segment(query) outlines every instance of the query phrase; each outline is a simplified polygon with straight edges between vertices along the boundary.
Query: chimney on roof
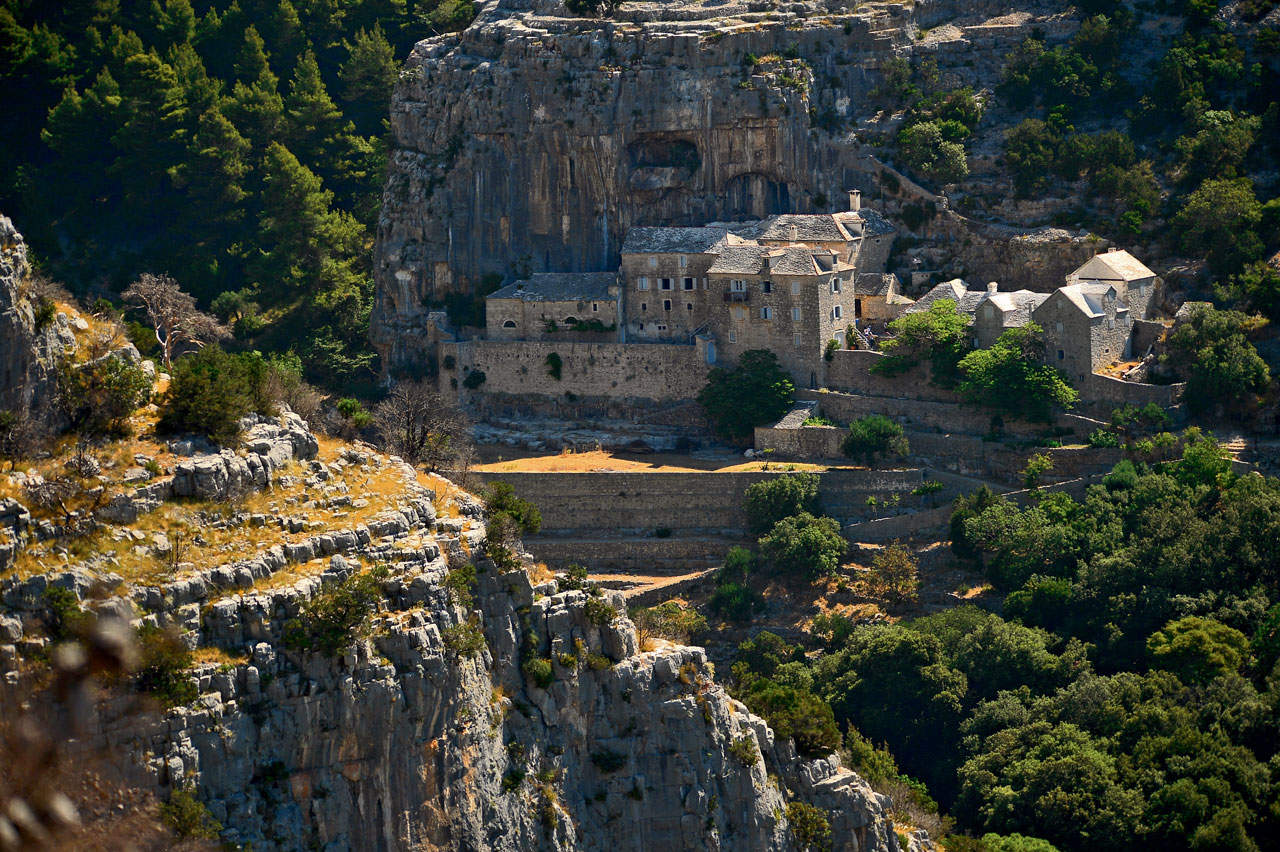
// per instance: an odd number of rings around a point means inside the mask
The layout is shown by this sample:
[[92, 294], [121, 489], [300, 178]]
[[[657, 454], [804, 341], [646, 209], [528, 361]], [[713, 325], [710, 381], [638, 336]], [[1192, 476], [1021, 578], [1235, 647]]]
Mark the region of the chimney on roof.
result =
[[993, 295], [997, 293], [998, 289], [998, 283], [993, 281], [987, 283], [986, 287], [986, 291], [989, 295]]
[[861, 190], [853, 189], [848, 191], [849, 201], [849, 208], [850, 212], [858, 212], [861, 207]]
[[798, 239], [798, 229], [795, 223], [789, 224], [788, 231], [789, 239], [791, 243], [796, 243]]
[[1116, 252], [1119, 249], [1115, 246], [1110, 246], [1108, 249], [1108, 253]]

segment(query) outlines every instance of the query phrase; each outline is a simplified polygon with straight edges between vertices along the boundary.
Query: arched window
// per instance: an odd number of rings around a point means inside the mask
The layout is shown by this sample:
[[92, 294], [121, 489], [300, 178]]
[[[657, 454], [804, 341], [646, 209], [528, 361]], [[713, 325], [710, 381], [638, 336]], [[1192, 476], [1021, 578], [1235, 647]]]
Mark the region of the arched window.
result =
[[506, 328], [516, 328], [516, 323], [512, 320], [506, 320], [501, 327]]
[[566, 325], [573, 325], [578, 323], [578, 319], [573, 316], [567, 316], [564, 321]]

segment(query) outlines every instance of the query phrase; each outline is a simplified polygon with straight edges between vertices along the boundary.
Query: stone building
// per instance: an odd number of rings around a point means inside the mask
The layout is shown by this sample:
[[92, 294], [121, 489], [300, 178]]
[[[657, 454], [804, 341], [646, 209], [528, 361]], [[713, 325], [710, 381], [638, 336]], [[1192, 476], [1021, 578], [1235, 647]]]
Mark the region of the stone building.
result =
[[1031, 319], [1044, 329], [1045, 357], [1048, 363], [1064, 371], [1072, 382], [1082, 382], [1090, 374], [1109, 364], [1128, 358], [1130, 350], [1131, 321], [1129, 309], [1124, 303], [1116, 285], [1102, 283], [1073, 283], [1058, 289], [1031, 312]]
[[1067, 276], [1067, 283], [1098, 284], [1109, 284], [1115, 287], [1122, 302], [1128, 307], [1132, 319], [1147, 319], [1149, 307], [1159, 280], [1153, 271], [1126, 250], [1113, 248], [1106, 252], [1096, 255], [1073, 272]]
[[988, 285], [986, 294], [974, 310], [973, 335], [973, 345], [979, 349], [992, 346], [1002, 333], [1010, 328], [1021, 327], [1032, 321], [1032, 312], [1046, 301], [1050, 294], [1021, 290], [1003, 293], [998, 292], [998, 285], [994, 281]]
[[833, 339], [843, 346], [846, 326], [852, 323], [854, 264], [840, 260], [833, 250], [800, 245], [770, 246], [752, 244], [726, 247], [708, 271], [709, 299], [721, 301], [718, 310], [710, 311], [707, 328], [717, 341], [718, 355], [731, 364], [745, 351], [756, 349], [772, 350], [798, 383], [816, 387], [823, 372], [823, 353], [828, 341]]
[[747, 242], [724, 227], [650, 227], [634, 228], [628, 233], [621, 250], [621, 278], [624, 283], [622, 339], [627, 341], [660, 340], [685, 340], [700, 327], [706, 324], [709, 306], [707, 273], [724, 245]]
[[584, 333], [596, 335], [616, 333], [620, 318], [618, 274], [610, 273], [534, 273], [530, 278], [517, 281], [489, 295], [486, 300], [486, 336], [493, 340], [551, 340]]
[[859, 272], [855, 280], [853, 315], [859, 326], [873, 325], [878, 328], [900, 315], [915, 302], [902, 294], [897, 276], [891, 273]]

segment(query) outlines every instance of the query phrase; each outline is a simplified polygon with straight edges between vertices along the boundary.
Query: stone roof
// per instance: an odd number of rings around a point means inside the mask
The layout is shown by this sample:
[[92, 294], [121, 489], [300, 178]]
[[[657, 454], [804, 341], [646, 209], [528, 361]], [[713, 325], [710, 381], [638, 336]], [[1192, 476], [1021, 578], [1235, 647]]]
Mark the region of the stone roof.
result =
[[609, 300], [617, 298], [609, 294], [609, 287], [617, 285], [617, 272], [591, 272], [587, 273], [534, 273], [527, 279], [517, 281], [489, 295], [487, 299], [517, 299], [525, 301], [566, 302], [574, 301]]
[[[1099, 317], [1105, 315], [1104, 298], [1109, 292], [1113, 297], [1117, 295], [1112, 285], [1099, 283], [1075, 283], [1060, 288], [1055, 292], [1060, 294], [1085, 315], [1091, 318]], [[1124, 305], [1119, 305], [1117, 311], [1125, 310]]]
[[1019, 327], [1025, 325], [1031, 321], [1031, 313], [1040, 305], [1049, 298], [1050, 294], [1032, 292], [1025, 289], [1011, 292], [988, 294], [983, 301], [991, 303], [1002, 312], [1002, 326], [1006, 328]]
[[881, 296], [888, 296], [897, 283], [896, 276], [891, 273], [859, 273], [855, 285], [855, 290], [858, 295]]
[[876, 210], [863, 208], [858, 212], [864, 223], [864, 236], [880, 236], [895, 233], [896, 229]]
[[718, 257], [708, 271], [713, 274], [754, 274], [817, 275], [832, 271], [833, 263], [825, 269], [814, 256], [831, 257], [825, 251], [801, 246], [774, 247], [746, 244], [737, 246], [727, 245], [722, 248]]
[[717, 225], [697, 227], [635, 227], [628, 231], [621, 249], [622, 254], [660, 254], [664, 253], [687, 254], [708, 253], [725, 238], [729, 231], [728, 227]]
[[1113, 250], [1096, 255], [1072, 273], [1071, 278], [1082, 280], [1115, 281], [1132, 281], [1155, 277], [1155, 273], [1126, 250]]
[[799, 241], [830, 242], [849, 242], [857, 239], [857, 226], [861, 221], [861, 217], [856, 213], [849, 212], [833, 214], [784, 214], [775, 216], [765, 220], [764, 228], [758, 239], [770, 241], [787, 241], [792, 239], [791, 228], [795, 228], [795, 239]]
[[906, 310], [905, 313], [917, 313], [925, 311], [935, 302], [941, 299], [949, 299], [955, 302], [958, 312], [972, 316], [980, 302], [988, 296], [986, 290], [968, 290], [961, 279], [953, 279], [937, 285], [931, 289]]

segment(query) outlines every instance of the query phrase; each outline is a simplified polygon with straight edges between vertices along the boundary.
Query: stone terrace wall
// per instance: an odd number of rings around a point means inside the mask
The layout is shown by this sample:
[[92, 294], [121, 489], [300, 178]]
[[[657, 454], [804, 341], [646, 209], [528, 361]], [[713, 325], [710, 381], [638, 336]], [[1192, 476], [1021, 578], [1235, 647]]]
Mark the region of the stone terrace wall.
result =
[[885, 357], [882, 353], [863, 350], [837, 350], [826, 366], [825, 386], [833, 390], [880, 396], [954, 402], [958, 399], [954, 393], [931, 385], [927, 366], [917, 368], [908, 376], [887, 377], [876, 375], [870, 371], [871, 367]]
[[1130, 404], [1141, 406], [1153, 402], [1167, 409], [1180, 402], [1186, 386], [1184, 382], [1167, 385], [1159, 385], [1130, 382], [1097, 374], [1090, 374], [1079, 389], [1082, 400], [1094, 405], [1115, 406]]
[[[669, 401], [694, 398], [704, 385], [709, 366], [697, 347], [689, 345], [477, 340], [444, 345], [442, 352], [456, 355], [459, 383], [468, 371], [478, 369], [484, 371], [486, 378], [478, 393], [493, 394], [564, 396], [568, 392], [580, 397], [605, 397]], [[556, 353], [562, 361], [561, 378], [557, 380], [548, 373], [547, 358]]]
[[[486, 484], [498, 479], [510, 483], [518, 496], [533, 502], [543, 514], [543, 534], [572, 530], [610, 530], [648, 532], [662, 527], [676, 532], [692, 530], [740, 533], [747, 526], [741, 499], [748, 485], [778, 476], [786, 472], [696, 473], [665, 473], [627, 472], [619, 473], [482, 473], [476, 475]], [[847, 470], [821, 472], [821, 492], [826, 512], [852, 520], [865, 509], [866, 495], [908, 491], [924, 480], [919, 470]]]

